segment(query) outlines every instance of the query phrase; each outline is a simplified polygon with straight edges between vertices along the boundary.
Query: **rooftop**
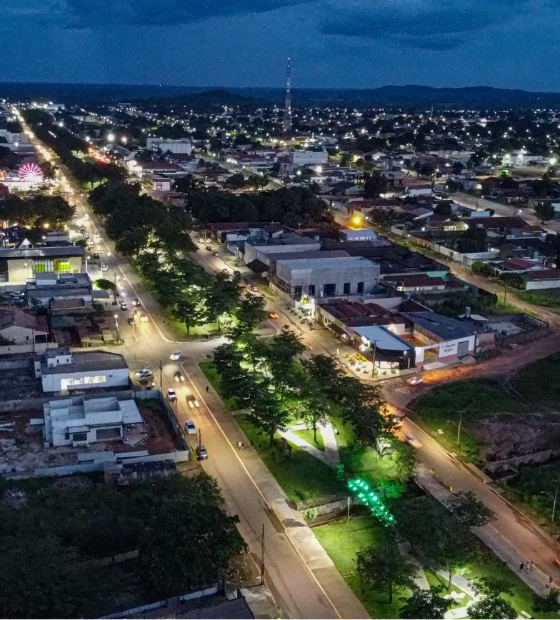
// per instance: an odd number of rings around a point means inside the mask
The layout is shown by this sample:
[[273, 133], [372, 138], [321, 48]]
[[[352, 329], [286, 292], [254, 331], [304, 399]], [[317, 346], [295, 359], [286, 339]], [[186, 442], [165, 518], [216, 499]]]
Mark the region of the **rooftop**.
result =
[[403, 351], [412, 350], [413, 347], [408, 343], [391, 332], [387, 329], [381, 326], [366, 326], [364, 327], [354, 327], [354, 332], [366, 339], [373, 345], [374, 343], [378, 349], [386, 351]]
[[363, 257], [359, 257], [345, 256], [347, 257], [329, 258], [315, 258], [293, 259], [280, 261], [276, 262], [285, 268], [292, 271], [311, 269], [347, 269], [358, 268], [356, 269], [371, 267], [372, 269], [377, 266], [371, 261]]
[[46, 317], [35, 315], [18, 307], [12, 307], [8, 309], [0, 308], [0, 331], [14, 326], [33, 330], [39, 332], [49, 333]]
[[[46, 361], [41, 364], [43, 374], [57, 374], [109, 370], [129, 368], [123, 356], [119, 354], [103, 351], [92, 351], [90, 352], [80, 352], [72, 353], [73, 362], [69, 364], [59, 364], [51, 368], [47, 366]], [[49, 357], [54, 357], [57, 355], [68, 355], [69, 351], [62, 349], [53, 349], [46, 352]]]
[[406, 312], [400, 312], [401, 316], [413, 323], [414, 325], [424, 329], [445, 341], [468, 337], [476, 333], [475, 329], [462, 321], [452, 318], [444, 316], [434, 312], [427, 311], [425, 312], [416, 312], [412, 313]]
[[52, 257], [70, 257], [85, 256], [85, 249], [80, 246], [51, 246], [53, 247], [29, 248], [14, 248], [10, 249], [6, 248], [0, 248], [0, 259], [18, 259]]

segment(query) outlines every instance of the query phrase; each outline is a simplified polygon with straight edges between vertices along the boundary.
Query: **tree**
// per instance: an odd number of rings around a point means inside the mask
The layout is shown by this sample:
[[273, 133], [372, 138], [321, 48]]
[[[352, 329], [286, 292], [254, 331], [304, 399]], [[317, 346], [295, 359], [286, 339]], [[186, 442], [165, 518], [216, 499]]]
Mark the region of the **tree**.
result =
[[251, 412], [248, 415], [248, 420], [256, 427], [267, 435], [271, 446], [273, 445], [274, 435], [278, 430], [285, 430], [287, 424], [290, 418], [289, 412], [282, 407], [275, 394], [270, 391], [270, 384], [267, 380], [263, 380], [257, 384], [257, 389], [253, 400]]
[[[90, 614], [102, 598], [111, 594], [107, 581], [100, 580], [76, 549], [64, 547], [53, 535], [39, 536], [28, 532], [27, 536], [8, 536], [1, 539], [2, 552], [0, 556], [0, 614], [5, 618], [75, 618]], [[97, 586], [93, 589], [90, 584], [94, 580]]]
[[534, 209], [536, 215], [541, 223], [544, 223], [554, 218], [555, 216], [555, 210], [552, 204], [547, 202], [540, 201], [535, 204]]
[[0, 146], [0, 167], [3, 167], [11, 169], [15, 168], [17, 166], [19, 159], [15, 153], [11, 149], [7, 147]]
[[462, 253], [481, 252], [486, 251], [487, 247], [487, 235], [484, 228], [475, 227], [471, 227], [462, 233], [459, 237], [457, 245], [458, 251]]
[[190, 334], [190, 329], [204, 323], [205, 315], [199, 299], [196, 299], [197, 293], [193, 292], [188, 296], [178, 300], [175, 306], [173, 314], [176, 318], [184, 323], [188, 334]]
[[306, 349], [299, 335], [298, 335], [288, 327], [284, 327], [280, 332], [273, 337], [270, 341], [266, 358], [266, 363], [270, 373], [274, 379], [274, 386], [279, 389], [280, 396], [283, 398], [286, 389], [292, 382], [294, 375], [294, 363], [296, 356], [301, 354]]
[[237, 190], [245, 188], [249, 184], [242, 173], [235, 173], [227, 179], [224, 186], [233, 190]]
[[314, 441], [317, 444], [317, 428], [319, 424], [325, 424], [328, 420], [328, 416], [330, 409], [330, 401], [328, 397], [317, 383], [309, 377], [308, 380], [303, 382], [302, 386], [299, 391], [299, 395], [303, 405], [301, 413], [301, 418], [307, 426], [312, 428]]
[[411, 479], [415, 474], [418, 463], [417, 457], [414, 451], [405, 443], [398, 441], [393, 441], [392, 443], [394, 448], [393, 457], [396, 463], [397, 476], [400, 481], [405, 482]]
[[240, 302], [237, 312], [238, 326], [242, 332], [251, 331], [261, 322], [266, 318], [266, 301], [264, 297], [251, 294], [247, 294]]
[[404, 619], [438, 619], [443, 618], [445, 613], [453, 602], [444, 598], [440, 595], [441, 589], [423, 590], [414, 587], [412, 596], [406, 599], [400, 599], [404, 601], [400, 609], [400, 617]]
[[231, 312], [239, 301], [239, 289], [236, 283], [232, 281], [225, 274], [219, 273], [212, 279], [212, 284], [206, 299], [206, 306], [208, 314], [208, 318], [212, 321], [217, 323], [219, 331], [221, 331], [221, 323], [223, 316]]
[[374, 198], [379, 197], [379, 195], [387, 191], [388, 185], [386, 178], [379, 172], [374, 171], [369, 174], [364, 174], [364, 193], [367, 198]]
[[372, 546], [358, 553], [356, 557], [356, 566], [357, 572], [362, 582], [377, 590], [383, 590], [388, 591], [388, 603], [392, 604], [394, 587], [411, 587], [416, 571], [414, 565], [401, 555], [395, 544], [384, 543]]
[[464, 524], [469, 527], [480, 527], [489, 523], [495, 516], [494, 512], [477, 499], [474, 493], [470, 492], [458, 492], [451, 495], [447, 503], [448, 507], [454, 516], [460, 520]]
[[477, 619], [509, 619], [517, 617], [517, 613], [511, 604], [502, 598], [498, 592], [492, 592], [484, 595], [476, 602], [468, 608], [469, 617]]
[[436, 207], [433, 213], [444, 216], [448, 218], [451, 216], [452, 212], [452, 207], [450, 203], [446, 202], [440, 202]]
[[95, 280], [94, 283], [95, 287], [100, 290], [107, 291], [113, 291], [115, 287], [115, 285], [113, 281], [107, 279], [101, 278], [102, 279]]
[[402, 535], [411, 543], [412, 547], [431, 559], [434, 563], [446, 568], [449, 573], [449, 589], [451, 585], [452, 574], [454, 569], [467, 563], [472, 557], [475, 551], [472, 538], [468, 529], [432, 498], [420, 497], [406, 502], [402, 502], [395, 507], [395, 514], [397, 526]]

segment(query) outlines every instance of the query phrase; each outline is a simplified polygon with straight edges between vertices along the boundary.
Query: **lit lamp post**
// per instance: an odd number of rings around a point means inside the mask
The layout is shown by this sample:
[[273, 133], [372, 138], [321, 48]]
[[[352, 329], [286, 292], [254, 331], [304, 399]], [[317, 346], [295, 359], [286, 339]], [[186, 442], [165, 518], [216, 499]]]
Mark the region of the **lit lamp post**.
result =
[[114, 314], [115, 323], [116, 327], [117, 335], [117, 340], [120, 341], [120, 334], [118, 320], [118, 314]]

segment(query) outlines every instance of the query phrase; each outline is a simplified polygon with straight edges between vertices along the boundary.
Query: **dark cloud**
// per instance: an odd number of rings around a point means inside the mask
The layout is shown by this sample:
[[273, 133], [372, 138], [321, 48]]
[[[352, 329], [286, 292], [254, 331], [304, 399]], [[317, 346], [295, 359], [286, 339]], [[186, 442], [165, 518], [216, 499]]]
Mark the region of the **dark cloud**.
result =
[[151, 26], [173, 26], [191, 23], [217, 17], [227, 17], [242, 14], [269, 12], [281, 8], [310, 2], [312, 0], [65, 0], [68, 8], [67, 17], [67, 26], [75, 28], [93, 28], [110, 25]]
[[341, 12], [338, 0], [327, 0], [321, 24], [321, 31], [326, 34], [369, 39], [387, 39], [413, 47], [436, 50], [447, 50], [458, 46], [465, 42], [471, 42], [474, 34], [482, 32], [490, 28], [502, 26], [519, 15], [521, 11], [529, 12], [546, 7], [558, 7], [559, 0], [462, 0], [349, 0], [348, 6]]

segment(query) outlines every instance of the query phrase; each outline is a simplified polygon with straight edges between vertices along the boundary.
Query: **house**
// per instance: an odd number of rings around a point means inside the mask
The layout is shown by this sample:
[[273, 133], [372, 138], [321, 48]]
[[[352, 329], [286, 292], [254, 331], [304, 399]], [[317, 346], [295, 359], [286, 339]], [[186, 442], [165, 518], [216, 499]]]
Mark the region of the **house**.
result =
[[425, 292], [444, 291], [447, 286], [447, 282], [442, 277], [438, 276], [433, 277], [427, 274], [421, 273], [408, 274], [388, 275], [383, 276], [383, 282], [394, 288], [400, 292]]
[[132, 427], [143, 425], [142, 417], [134, 400], [118, 400], [114, 397], [95, 398], [88, 400], [82, 397], [73, 398], [50, 401], [43, 406], [44, 424], [43, 430], [45, 443], [52, 447], [71, 446], [88, 446], [96, 442], [123, 441], [125, 434]]
[[27, 344], [44, 343], [48, 341], [49, 335], [49, 327], [45, 316], [38, 316], [18, 307], [11, 307], [8, 309], [0, 308], [0, 339], [16, 345], [23, 344]]
[[148, 150], [155, 151], [159, 150], [164, 154], [168, 152], [175, 154], [183, 154], [190, 155], [192, 152], [192, 143], [190, 139], [168, 139], [151, 137], [146, 139], [146, 147]]
[[317, 146], [313, 147], [310, 147], [302, 151], [292, 151], [290, 154], [290, 163], [294, 166], [316, 165], [327, 164], [328, 162], [328, 154], [322, 146]]
[[44, 392], [60, 392], [100, 388], [111, 388], [116, 387], [125, 388], [129, 386], [129, 368], [122, 355], [103, 351], [79, 352], [72, 352], [67, 348], [60, 348], [56, 349], [49, 349], [35, 360], [35, 376], [41, 379]]
[[376, 232], [371, 229], [367, 228], [361, 228], [359, 229], [341, 229], [339, 232], [340, 236], [343, 241], [358, 241], [377, 240], [378, 236]]
[[524, 274], [525, 284], [525, 290], [533, 290], [556, 289], [560, 288], [560, 269], [543, 269], [527, 272], [529, 273]]

